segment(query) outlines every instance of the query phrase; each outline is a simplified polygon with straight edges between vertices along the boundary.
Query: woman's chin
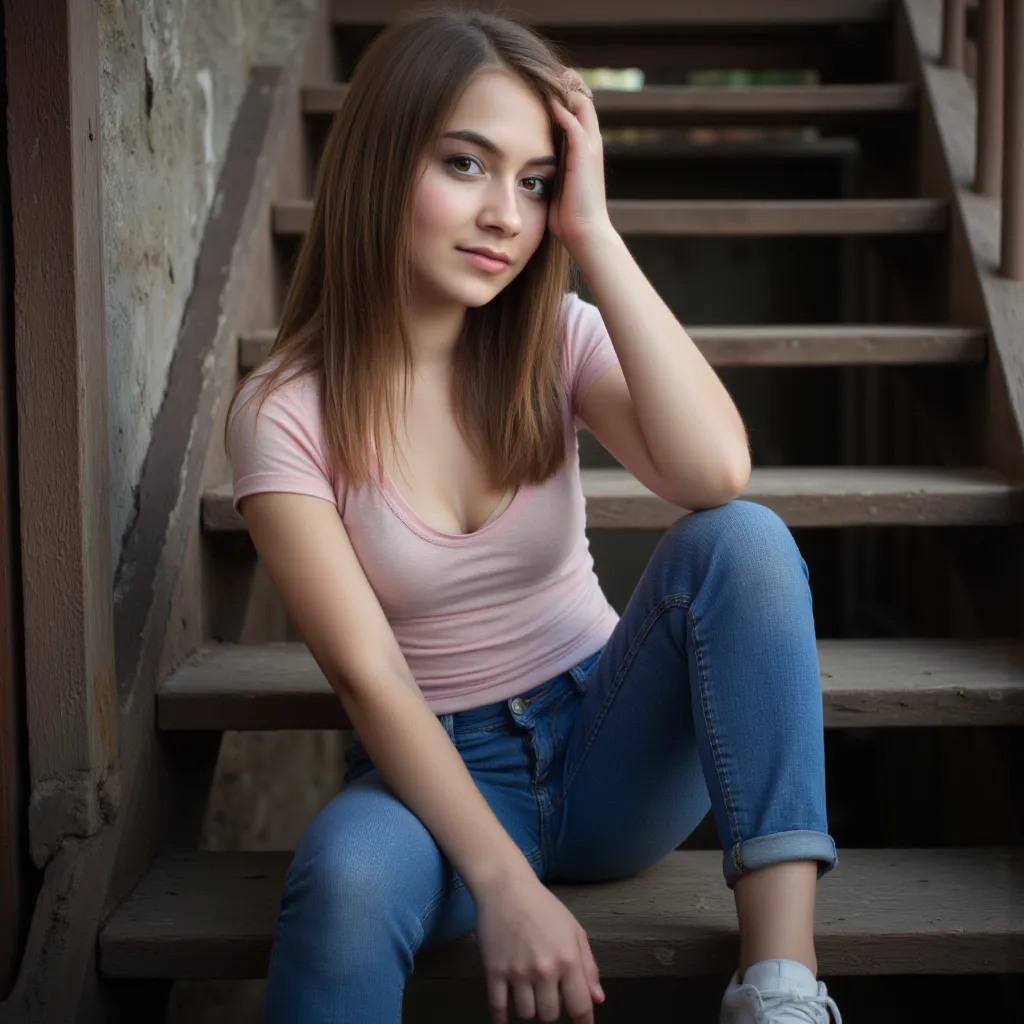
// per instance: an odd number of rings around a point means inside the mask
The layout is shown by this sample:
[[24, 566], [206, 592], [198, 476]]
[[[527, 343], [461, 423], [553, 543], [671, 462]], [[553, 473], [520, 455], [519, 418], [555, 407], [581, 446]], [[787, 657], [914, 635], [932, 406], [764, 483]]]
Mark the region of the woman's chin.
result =
[[468, 308], [477, 308], [489, 304], [504, 288], [508, 282], [504, 281], [501, 283], [475, 282], [451, 289], [450, 294], [453, 301]]
[[436, 309], [446, 307], [478, 308], [487, 305], [510, 283], [511, 276], [501, 275], [501, 280], [478, 277], [468, 278], [462, 275], [454, 276], [447, 280], [435, 278], [421, 280], [420, 296], [423, 303]]

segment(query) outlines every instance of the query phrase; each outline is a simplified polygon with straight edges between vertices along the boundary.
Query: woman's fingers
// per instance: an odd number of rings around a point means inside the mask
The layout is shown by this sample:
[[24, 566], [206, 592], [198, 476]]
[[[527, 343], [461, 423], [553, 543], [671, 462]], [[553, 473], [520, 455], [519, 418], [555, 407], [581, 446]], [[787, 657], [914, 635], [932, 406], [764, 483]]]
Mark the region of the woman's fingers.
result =
[[561, 1000], [559, 988], [559, 978], [557, 974], [552, 974], [542, 979], [538, 979], [535, 985], [535, 995], [537, 1015], [540, 1022], [557, 1022], [561, 1016]]
[[521, 1019], [529, 1020], [534, 1018], [536, 1011], [536, 1003], [533, 983], [529, 980], [512, 983], [514, 1002], [517, 1014]]
[[565, 1005], [566, 1012], [574, 1024], [594, 1024], [594, 1002], [583, 967], [579, 965], [563, 978], [561, 987]]
[[600, 130], [595, 106], [592, 99], [579, 92], [574, 91], [569, 94], [568, 101], [569, 109], [583, 127], [589, 137], [596, 140], [600, 139]]
[[600, 984], [599, 969], [590, 947], [586, 932], [581, 930], [579, 938], [579, 943], [584, 970], [592, 997], [596, 1000], [603, 1001], [605, 997], [603, 989]]
[[588, 97], [592, 98], [592, 92], [590, 88], [577, 70], [573, 68], [566, 68], [563, 74], [563, 80], [570, 91], [578, 91], [583, 93]]
[[489, 975], [487, 979], [488, 991], [488, 998], [491, 1015], [492, 1024], [508, 1024], [508, 985], [504, 979]]
[[568, 73], [563, 77], [568, 86], [566, 101], [567, 107], [592, 138], [599, 138], [600, 131], [592, 91], [575, 69], [568, 69]]
[[559, 100], [555, 98], [551, 102], [557, 120], [573, 143], [578, 144], [586, 142], [586, 130], [575, 115]]

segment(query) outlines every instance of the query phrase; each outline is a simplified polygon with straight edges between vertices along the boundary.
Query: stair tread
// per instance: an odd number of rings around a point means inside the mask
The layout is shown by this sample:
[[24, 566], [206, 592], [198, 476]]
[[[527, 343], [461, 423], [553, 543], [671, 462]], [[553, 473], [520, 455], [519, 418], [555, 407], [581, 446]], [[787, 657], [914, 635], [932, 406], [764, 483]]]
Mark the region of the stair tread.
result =
[[[753, 326], [737, 325], [687, 326], [688, 333], [708, 360], [715, 366], [745, 365], [770, 366], [793, 365], [902, 365], [984, 361], [986, 348], [985, 331], [974, 327], [941, 325], [877, 325], [824, 324]], [[276, 337], [276, 328], [251, 331], [239, 339], [239, 368], [247, 373], [263, 359]]]
[[[1007, 640], [968, 641], [939, 639], [821, 639], [818, 644], [826, 727], [945, 726], [1024, 724], [1024, 642]], [[237, 644], [208, 643], [161, 684], [158, 694], [158, 725], [163, 730], [231, 730], [328, 729], [350, 727], [344, 710], [304, 643]]]
[[[864, 84], [789, 85], [740, 87], [646, 86], [638, 90], [594, 89], [595, 106], [603, 124], [673, 123], [716, 122], [748, 118], [783, 121], [794, 117], [823, 120], [861, 115], [907, 112], [917, 110], [917, 87], [903, 83], [871, 83]], [[338, 110], [349, 87], [345, 82], [306, 87], [303, 91], [303, 111], [309, 115], [328, 115]]]
[[[1024, 484], [1009, 481], [989, 469], [977, 468], [828, 466], [824, 467], [755, 467], [743, 498], [770, 506], [791, 526], [910, 525], [927, 526], [1008, 523], [1024, 520]], [[580, 474], [587, 501], [587, 525], [594, 529], [665, 529], [686, 513], [652, 493], [623, 469], [583, 469]], [[207, 532], [244, 531], [246, 523], [232, 508], [232, 485], [230, 480], [207, 490], [202, 501], [202, 523]]]
[[[962, 850], [840, 850], [840, 867], [820, 882], [817, 903], [817, 951], [822, 974], [1000, 973], [1024, 969], [1024, 917], [1013, 909], [1021, 905], [1022, 855], [997, 848]], [[277, 907], [291, 853], [201, 852], [160, 857], [106, 922], [99, 936], [100, 970], [105, 976], [119, 978], [258, 977], [265, 975]], [[619, 882], [552, 887], [585, 928], [604, 977], [696, 975], [731, 971], [736, 957], [736, 930], [732, 896], [722, 880], [720, 852], [676, 851], [645, 873]], [[480, 976], [482, 968], [473, 936], [417, 958], [416, 976], [443, 978]]]
[[[575, 0], [521, 0], [515, 6], [515, 16], [529, 23], [544, 27], [577, 27], [641, 26], [674, 27], [722, 26], [730, 27], [787, 25], [814, 26], [885, 21], [891, 18], [893, 7], [891, 0], [803, 0], [775, 0], [770, 5], [758, 0], [689, 0], [686, 4], [672, 0], [647, 0], [623, 5], [620, 0], [593, 0], [582, 6]], [[370, 5], [354, 0], [332, 0], [332, 19], [339, 25], [382, 25], [408, 11], [408, 0], [380, 0]]]
[[[665, 236], [848, 235], [902, 234], [943, 231], [948, 225], [948, 203], [944, 200], [921, 198], [894, 199], [812, 200], [613, 200], [607, 204], [613, 224], [625, 235]], [[312, 210], [312, 199], [296, 199], [277, 202], [273, 210], [274, 231], [281, 237], [300, 237], [306, 232]]]

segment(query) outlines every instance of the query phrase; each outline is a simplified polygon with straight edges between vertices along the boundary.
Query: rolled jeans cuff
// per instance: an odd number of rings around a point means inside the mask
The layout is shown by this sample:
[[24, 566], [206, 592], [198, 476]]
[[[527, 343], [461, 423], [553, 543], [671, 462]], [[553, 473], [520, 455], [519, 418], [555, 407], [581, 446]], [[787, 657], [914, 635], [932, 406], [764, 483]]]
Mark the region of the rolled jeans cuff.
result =
[[810, 830], [794, 830], [745, 840], [735, 845], [723, 854], [723, 869], [728, 888], [733, 888], [737, 880], [746, 872], [778, 863], [793, 861], [815, 861], [819, 862], [818, 879], [838, 866], [838, 858], [834, 841], [828, 834]]

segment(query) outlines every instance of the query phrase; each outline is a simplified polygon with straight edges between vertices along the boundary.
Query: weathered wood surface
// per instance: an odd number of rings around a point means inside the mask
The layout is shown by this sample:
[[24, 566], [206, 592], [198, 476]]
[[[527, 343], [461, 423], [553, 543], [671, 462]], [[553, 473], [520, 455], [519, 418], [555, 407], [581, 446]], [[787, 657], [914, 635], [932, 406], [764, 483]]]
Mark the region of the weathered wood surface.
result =
[[[551, 29], [548, 34], [556, 37], [567, 63], [576, 67], [639, 67], [652, 74], [668, 72], [674, 75], [695, 71], [746, 69], [751, 70], [776, 70], [780, 68], [816, 68], [828, 71], [836, 60], [836, 26], [827, 25], [782, 29], [777, 26], [739, 25], [721, 26], [630, 27], [619, 30], [600, 27], [595, 29], [584, 24]], [[847, 42], [870, 59], [871, 41], [862, 28], [858, 36], [843, 36]], [[864, 26], [872, 30], [877, 44], [884, 26]]]
[[[755, 469], [743, 498], [769, 506], [791, 526], [914, 525], [927, 526], [1007, 523], [1024, 521], [1024, 483], [1013, 483], [988, 470], [975, 468], [881, 467], [768, 467]], [[593, 529], [663, 529], [673, 524], [685, 511], [648, 491], [639, 481], [622, 469], [585, 469], [580, 472], [587, 503], [587, 525]], [[207, 490], [202, 503], [203, 528], [209, 532], [244, 531], [245, 521], [232, 508], [232, 485], [228, 482]]]
[[[621, 234], [634, 236], [803, 236], [915, 234], [944, 231], [947, 225], [947, 203], [932, 199], [883, 199], [879, 200], [740, 200], [718, 201], [660, 200], [610, 200], [607, 205], [613, 224]], [[276, 203], [274, 210], [274, 230], [279, 238], [301, 238], [307, 230], [312, 210], [312, 200], [292, 200]]]
[[[11, 430], [0, 429], [0, 1003], [4, 1000], [14, 982], [31, 908], [33, 893], [23, 852], [29, 843], [25, 821], [29, 790], [27, 771], [27, 740], [23, 731], [25, 695], [20, 667], [21, 601], [22, 584], [20, 571], [19, 498], [17, 487], [12, 485], [17, 476], [17, 438]], [[0, 199], [0, 352], [11, 353], [14, 347], [12, 298], [14, 276], [9, 196]], [[7, 359], [0, 361], [0, 423], [11, 424], [17, 416], [12, 408], [14, 391], [13, 367]], [[0, 150], [7, 151], [6, 131], [0, 134]]]
[[[1024, 917], [1018, 911], [1023, 899], [1020, 855], [1007, 850], [924, 850], [840, 850], [840, 866], [819, 885], [816, 921], [818, 964], [823, 975], [858, 974], [1000, 973], [1024, 970]], [[291, 854], [281, 853], [202, 853], [160, 858], [108, 921], [99, 938], [100, 970], [111, 978], [261, 977], [267, 968], [274, 919]], [[612, 883], [552, 887], [586, 930], [604, 977], [687, 976], [732, 971], [738, 951], [732, 896], [723, 881], [719, 852], [674, 852], [642, 875]], [[472, 936], [417, 959], [418, 977], [472, 977], [481, 975], [479, 952]]]
[[24, 678], [30, 796], [28, 835], [33, 862], [42, 868], [67, 836], [88, 837], [115, 815], [118, 802], [119, 713], [114, 670], [114, 616], [111, 589], [107, 367], [103, 268], [100, 136], [99, 29], [95, 7], [61, 1], [39, 8], [7, 4], [6, 42], [8, 94], [7, 119], [14, 261], [13, 360], [16, 376], [17, 487], [20, 510]]
[[[922, 364], [975, 363], [985, 359], [986, 339], [983, 331], [977, 328], [940, 325], [931, 326], [825, 324], [821, 325], [761, 326], [687, 326], [688, 334], [713, 366], [917, 365]], [[275, 328], [252, 332], [239, 338], [239, 369], [244, 373], [254, 368], [269, 352], [276, 335]]]
[[[1006, 641], [892, 640], [825, 640], [818, 643], [826, 727], [974, 726], [1024, 724], [1024, 643]], [[208, 644], [164, 682], [158, 694], [158, 726], [164, 730], [260, 730], [350, 728], [341, 703], [305, 646], [299, 642], [254, 645]]]
[[[592, 0], [582, 5], [576, 0], [519, 0], [506, 8], [515, 18], [541, 26], [570, 26], [633, 27], [647, 25], [662, 27], [797, 25], [826, 25], [883, 21], [892, 16], [892, 0], [774, 0], [770, 3], [759, 0], [639, 0], [626, 4], [618, 0]], [[347, 26], [383, 24], [408, 11], [410, 0], [380, 0], [370, 5], [357, 0], [332, 0], [332, 12], [336, 24]], [[488, 11], [494, 8], [490, 5], [481, 5]]]
[[[788, 123], [827, 125], [886, 114], [911, 113], [918, 107], [915, 87], [900, 83], [769, 86], [742, 87], [648, 86], [636, 91], [597, 89], [592, 95], [602, 126], [683, 124]], [[346, 83], [307, 87], [303, 93], [303, 111], [310, 116], [332, 115], [340, 108], [349, 88]]]
[[[977, 112], [975, 89], [962, 73], [939, 66], [942, 26], [942, 0], [902, 0], [901, 24], [910, 38], [914, 76], [920, 80], [923, 101], [935, 131], [924, 137], [934, 145], [927, 154], [932, 172], [928, 193], [950, 198], [953, 227], [950, 236], [953, 264], [950, 303], [954, 312], [975, 304], [975, 289], [991, 330], [989, 345], [988, 445], [990, 463], [1018, 475], [1024, 471], [1024, 348], [1024, 286], [999, 276], [1000, 246], [1000, 202], [973, 191]], [[935, 171], [934, 164], [945, 164]]]

